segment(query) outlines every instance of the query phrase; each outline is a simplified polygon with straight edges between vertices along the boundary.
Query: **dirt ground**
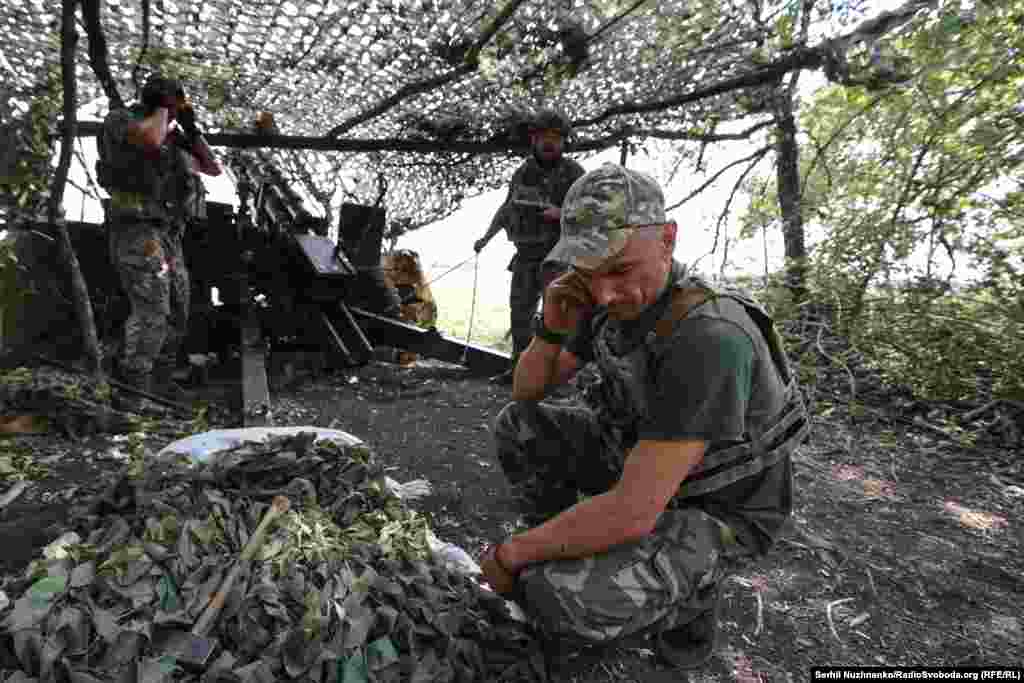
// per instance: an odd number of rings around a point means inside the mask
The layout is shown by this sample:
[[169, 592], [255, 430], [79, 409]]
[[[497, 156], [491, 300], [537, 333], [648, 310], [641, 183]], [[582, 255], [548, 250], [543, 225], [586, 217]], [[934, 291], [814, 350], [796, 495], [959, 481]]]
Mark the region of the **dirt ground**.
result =
[[[984, 445], [877, 412], [849, 411], [823, 394], [816, 400], [813, 439], [799, 452], [796, 465], [797, 503], [791, 526], [768, 556], [745, 566], [726, 585], [722, 645], [706, 670], [687, 675], [665, 669], [648, 650], [612, 650], [584, 655], [570, 662], [557, 680], [602, 683], [608, 681], [774, 682], [807, 680], [811, 665], [1020, 665], [1024, 658], [1024, 460], [1019, 453]], [[463, 374], [462, 369], [428, 362], [407, 368], [381, 363], [280, 389], [273, 398], [275, 424], [333, 427], [352, 433], [369, 443], [397, 480], [428, 479], [434, 493], [414, 505], [429, 516], [437, 534], [478, 556], [484, 544], [504, 536], [516, 523], [491, 446], [488, 423], [508, 399], [509, 390]], [[0, 577], [18, 571], [61, 531], [69, 503], [100, 488], [102, 476], [125, 467], [120, 444], [107, 435], [76, 444], [52, 435], [0, 440], [0, 448], [21, 449], [45, 468], [26, 494], [0, 514]], [[174, 439], [181, 424], [150, 433], [146, 444], [155, 449]], [[0, 481], [0, 493], [12, 483]]]

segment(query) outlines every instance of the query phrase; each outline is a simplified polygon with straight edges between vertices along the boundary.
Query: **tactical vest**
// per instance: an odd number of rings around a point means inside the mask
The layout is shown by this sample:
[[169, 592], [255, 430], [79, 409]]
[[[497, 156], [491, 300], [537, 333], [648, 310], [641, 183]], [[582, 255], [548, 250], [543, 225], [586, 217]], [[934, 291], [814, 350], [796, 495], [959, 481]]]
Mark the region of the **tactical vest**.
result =
[[671, 346], [681, 321], [709, 315], [701, 306], [713, 298], [726, 297], [740, 304], [747, 315], [722, 316], [737, 324], [754, 340], [759, 335], [766, 340], [774, 366], [784, 387], [785, 407], [769, 428], [758, 434], [750, 434], [748, 442], [720, 447], [710, 445], [701, 463], [692, 470], [670, 503], [672, 508], [682, 501], [722, 489], [740, 480], [757, 474], [789, 455], [807, 436], [809, 427], [802, 397], [791, 374], [781, 341], [770, 316], [760, 305], [743, 292], [733, 289], [714, 289], [699, 278], [691, 277], [674, 284], [671, 302], [643, 343], [624, 355], [616, 355], [604, 335], [599, 333], [594, 340], [595, 360], [600, 369], [601, 379], [586, 391], [584, 397], [596, 410], [601, 421], [609, 423], [623, 442], [623, 457], [634, 444], [637, 425], [653, 401], [671, 397], [648, 397], [650, 368]]
[[544, 207], [554, 206], [560, 207], [569, 188], [583, 173], [583, 169], [576, 162], [564, 157], [552, 168], [544, 168], [532, 156], [515, 173], [510, 184], [510, 196], [503, 207], [505, 226], [509, 240], [518, 245], [554, 245], [559, 236], [559, 225], [543, 220]]

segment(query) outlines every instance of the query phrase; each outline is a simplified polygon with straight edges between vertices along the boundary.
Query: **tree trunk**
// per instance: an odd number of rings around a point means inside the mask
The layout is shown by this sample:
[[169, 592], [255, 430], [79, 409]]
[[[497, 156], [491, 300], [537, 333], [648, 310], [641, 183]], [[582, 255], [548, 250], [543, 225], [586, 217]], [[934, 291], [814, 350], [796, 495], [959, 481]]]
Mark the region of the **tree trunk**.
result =
[[78, 0], [63, 0], [62, 12], [61, 49], [63, 100], [63, 119], [61, 127], [61, 151], [49, 199], [49, 222], [55, 227], [65, 263], [70, 273], [73, 302], [80, 321], [84, 349], [89, 371], [98, 375], [101, 371], [101, 355], [89, 293], [78, 260], [71, 243], [62, 209], [62, 203], [70, 165], [77, 127], [76, 116], [77, 101], [76, 90], [75, 51], [78, 36], [75, 30], [75, 17]]
[[806, 284], [807, 258], [801, 201], [801, 187], [799, 169], [799, 148], [797, 142], [797, 130], [792, 96], [789, 89], [780, 84], [776, 89], [774, 101], [774, 116], [777, 128], [776, 139], [778, 199], [781, 216], [785, 251], [786, 285], [793, 297], [795, 304], [804, 301], [807, 293]]

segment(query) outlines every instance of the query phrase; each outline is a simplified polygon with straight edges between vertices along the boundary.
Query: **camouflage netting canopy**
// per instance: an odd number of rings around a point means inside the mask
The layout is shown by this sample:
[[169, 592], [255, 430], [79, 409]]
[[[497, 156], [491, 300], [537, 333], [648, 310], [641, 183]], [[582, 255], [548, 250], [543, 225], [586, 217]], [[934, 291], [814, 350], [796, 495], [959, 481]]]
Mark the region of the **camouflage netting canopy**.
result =
[[[719, 0], [507, 0], [498, 3], [475, 0], [321, 0], [317, 1], [187, 0], [80, 0], [77, 68], [79, 104], [104, 96], [129, 102], [154, 67], [183, 78], [209, 132], [249, 132], [257, 112], [272, 112], [278, 133], [346, 143], [345, 152], [279, 152], [307, 170], [300, 179], [323, 205], [340, 196], [361, 203], [384, 202], [393, 224], [413, 229], [449, 214], [467, 197], [503, 184], [522, 153], [524, 121], [533, 109], [552, 104], [568, 113], [576, 126], [576, 149], [590, 151], [653, 139], [714, 142], [721, 124], [750, 118], [747, 125], [765, 124], [774, 84], [787, 72], [824, 66], [831, 78], [842, 80], [848, 47], [864, 40], [842, 37], [809, 47], [807, 26], [818, 21], [835, 27], [863, 18], [860, 0], [832, 3]], [[45, 0], [6, 0], [0, 7], [0, 30], [7, 36], [0, 57], [0, 121], [25, 112], [31, 98], [59, 81], [60, 8]], [[918, 0], [899, 9], [899, 24], [917, 16], [938, 3]], [[892, 28], [884, 21], [874, 29], [884, 32]]]

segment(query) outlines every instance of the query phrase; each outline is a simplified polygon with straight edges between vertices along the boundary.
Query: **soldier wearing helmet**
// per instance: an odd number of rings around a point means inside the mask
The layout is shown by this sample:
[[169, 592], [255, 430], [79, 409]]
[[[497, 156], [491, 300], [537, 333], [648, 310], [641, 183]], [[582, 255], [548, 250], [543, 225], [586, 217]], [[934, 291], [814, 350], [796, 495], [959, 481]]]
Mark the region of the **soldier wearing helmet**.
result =
[[513, 274], [510, 293], [510, 313], [513, 342], [513, 360], [509, 370], [493, 379], [510, 385], [517, 357], [528, 345], [532, 336], [531, 322], [544, 288], [543, 275], [543, 260], [558, 240], [562, 202], [570, 186], [584, 174], [584, 169], [576, 162], [563, 156], [563, 148], [572, 131], [568, 117], [553, 109], [547, 108], [538, 111], [531, 122], [529, 136], [532, 154], [514, 173], [506, 200], [496, 213], [485, 235], [474, 244], [475, 251], [480, 252], [497, 232], [504, 229], [517, 251], [508, 267]]
[[181, 388], [175, 385], [171, 377], [186, 330], [189, 307], [189, 282], [182, 251], [182, 234], [190, 220], [203, 217], [203, 187], [198, 174], [219, 175], [223, 170], [197, 127], [195, 113], [180, 81], [157, 74], [149, 78], [142, 90], [140, 102], [130, 107], [112, 110], [105, 119], [98, 144], [97, 174], [101, 185], [111, 195], [105, 211], [111, 258], [132, 308], [125, 324], [122, 354], [117, 372], [121, 379], [141, 389], [181, 398]]

